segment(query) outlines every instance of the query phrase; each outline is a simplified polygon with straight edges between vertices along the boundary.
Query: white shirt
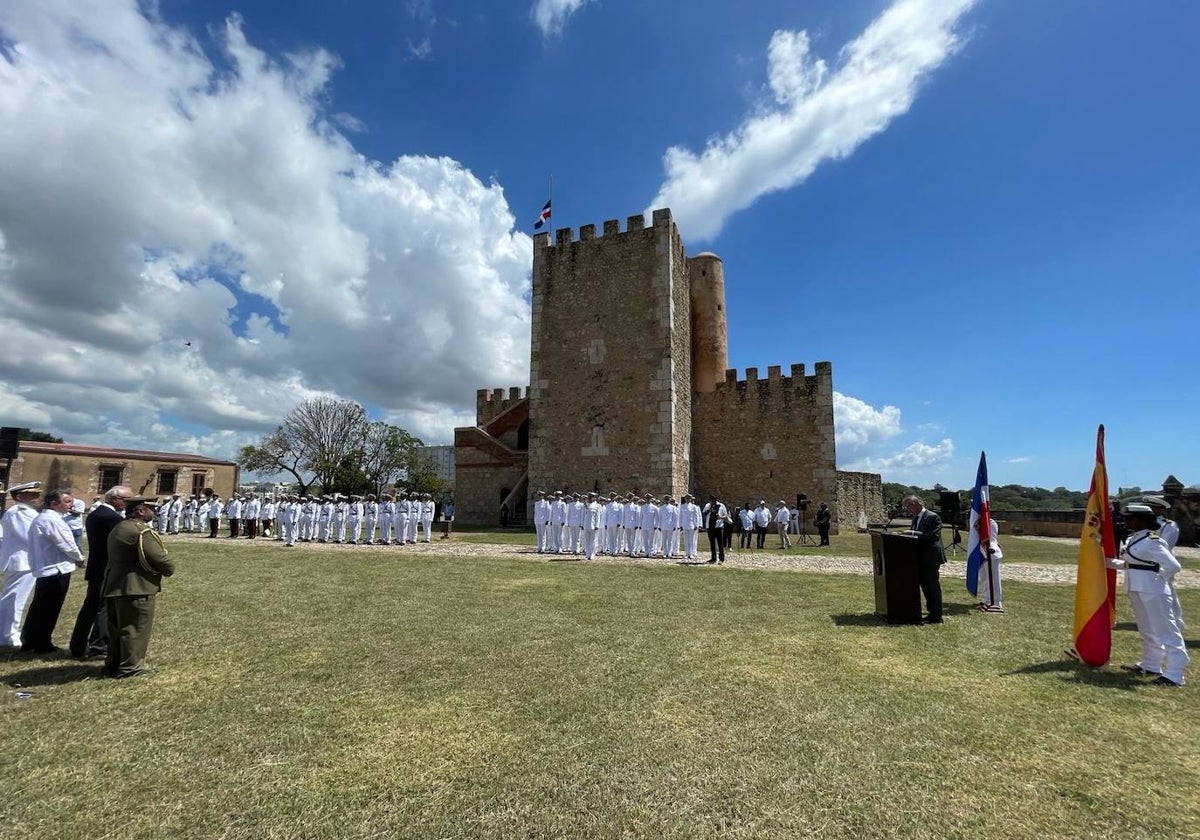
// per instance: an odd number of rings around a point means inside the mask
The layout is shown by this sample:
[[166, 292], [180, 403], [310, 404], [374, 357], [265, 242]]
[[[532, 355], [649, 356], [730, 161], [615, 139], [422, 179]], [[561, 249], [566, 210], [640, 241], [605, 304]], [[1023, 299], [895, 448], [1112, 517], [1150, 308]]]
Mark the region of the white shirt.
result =
[[1162, 540], [1166, 543], [1169, 550], [1173, 553], [1179, 539], [1180, 531], [1178, 525], [1172, 520], [1160, 516], [1158, 519], [1158, 533]]
[[593, 531], [597, 530], [601, 527], [602, 515], [602, 506], [597, 502], [593, 502], [586, 505], [584, 523], [586, 528]]
[[701, 525], [701, 514], [699, 506], [692, 502], [687, 502], [682, 505], [680, 514], [682, 527], [687, 530], [698, 530]]
[[41, 578], [61, 574], [69, 574], [82, 564], [83, 559], [79, 549], [76, 545], [70, 529], [60, 513], [46, 507], [34, 520], [29, 533], [29, 556], [30, 568], [35, 577]]
[[755, 524], [760, 527], [766, 527], [772, 521], [772, 515], [770, 509], [766, 505], [762, 505], [755, 509], [754, 516]]
[[536, 524], [549, 524], [551, 517], [551, 507], [550, 502], [543, 498], [539, 498], [535, 503], [534, 508], [534, 520]]
[[1125, 579], [1127, 592], [1167, 595], [1173, 594], [1169, 583], [1181, 569], [1181, 565], [1168, 548], [1165, 541], [1148, 530], [1144, 529], [1130, 535], [1122, 551], [1127, 563], [1137, 563], [1158, 564], [1159, 570], [1126, 568]]
[[580, 527], [584, 522], [584, 514], [585, 504], [579, 501], [575, 501], [568, 506], [567, 517], [567, 525], [573, 527]]
[[659, 507], [659, 513], [660, 527], [664, 530], [675, 530], [679, 524], [679, 508], [673, 504], [665, 504]]
[[775, 514], [774, 521], [778, 524], [787, 525], [790, 521], [791, 518], [790, 511], [786, 506], [780, 506]]

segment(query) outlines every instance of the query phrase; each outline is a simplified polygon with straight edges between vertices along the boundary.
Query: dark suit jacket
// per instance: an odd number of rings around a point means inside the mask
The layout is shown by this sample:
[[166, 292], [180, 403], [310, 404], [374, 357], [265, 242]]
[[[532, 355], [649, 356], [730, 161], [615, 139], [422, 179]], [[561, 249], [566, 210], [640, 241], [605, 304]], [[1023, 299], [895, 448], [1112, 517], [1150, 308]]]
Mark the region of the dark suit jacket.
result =
[[84, 524], [88, 543], [88, 554], [84, 576], [87, 581], [97, 580], [103, 581], [108, 563], [108, 536], [116, 525], [123, 520], [122, 514], [109, 507], [101, 505], [86, 516]]
[[941, 540], [942, 523], [939, 515], [925, 508], [918, 516], [913, 518], [912, 530], [917, 533], [921, 548], [922, 561], [928, 563], [944, 564], [946, 560]]

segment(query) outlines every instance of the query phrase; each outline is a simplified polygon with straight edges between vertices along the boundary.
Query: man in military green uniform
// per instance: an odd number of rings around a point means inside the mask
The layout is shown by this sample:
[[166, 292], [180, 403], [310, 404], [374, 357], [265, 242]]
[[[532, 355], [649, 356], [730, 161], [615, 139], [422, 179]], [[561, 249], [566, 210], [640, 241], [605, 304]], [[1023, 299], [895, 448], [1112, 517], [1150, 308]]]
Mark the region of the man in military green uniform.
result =
[[161, 589], [161, 577], [173, 575], [174, 567], [161, 540], [148, 524], [155, 519], [155, 499], [135, 495], [126, 502], [126, 519], [115, 526], [109, 535], [107, 544], [109, 560], [102, 592], [107, 604], [108, 651], [104, 669], [105, 676], [120, 678], [140, 676], [149, 674], [143, 663], [149, 641], [155, 609], [156, 595]]

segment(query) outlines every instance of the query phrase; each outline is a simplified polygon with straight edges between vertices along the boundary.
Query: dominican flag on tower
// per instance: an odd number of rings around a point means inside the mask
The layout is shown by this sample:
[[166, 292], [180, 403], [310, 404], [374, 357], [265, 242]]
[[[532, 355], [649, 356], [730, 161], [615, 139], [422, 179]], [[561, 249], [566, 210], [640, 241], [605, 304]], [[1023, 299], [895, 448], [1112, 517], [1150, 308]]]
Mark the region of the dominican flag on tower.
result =
[[547, 222], [551, 217], [551, 200], [547, 200], [537, 220], [534, 225], [534, 230], [540, 230]]

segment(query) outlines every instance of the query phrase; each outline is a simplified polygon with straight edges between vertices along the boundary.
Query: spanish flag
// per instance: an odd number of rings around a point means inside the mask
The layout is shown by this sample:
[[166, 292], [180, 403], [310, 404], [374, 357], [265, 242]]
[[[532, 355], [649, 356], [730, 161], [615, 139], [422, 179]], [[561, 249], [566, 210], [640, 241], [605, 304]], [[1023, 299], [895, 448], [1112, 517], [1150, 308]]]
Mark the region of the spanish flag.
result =
[[1089, 491], [1085, 518], [1080, 541], [1074, 611], [1074, 647], [1071, 654], [1090, 666], [1099, 667], [1107, 663], [1111, 655], [1112, 632], [1115, 616], [1116, 572], [1106, 566], [1106, 558], [1117, 557], [1110, 511], [1104, 453], [1104, 427], [1100, 424], [1097, 435], [1096, 461]]

